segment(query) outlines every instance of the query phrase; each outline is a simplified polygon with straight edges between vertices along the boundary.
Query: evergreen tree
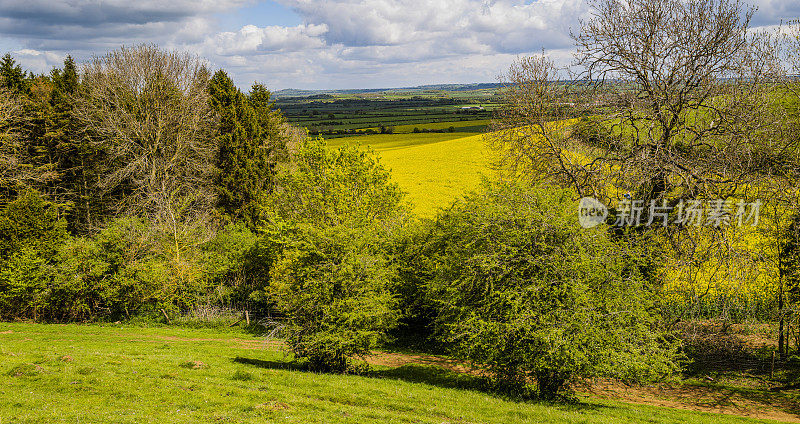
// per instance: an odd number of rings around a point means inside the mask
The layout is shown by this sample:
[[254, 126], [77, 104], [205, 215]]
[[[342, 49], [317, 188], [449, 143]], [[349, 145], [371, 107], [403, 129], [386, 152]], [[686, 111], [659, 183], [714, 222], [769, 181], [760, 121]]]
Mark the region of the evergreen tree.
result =
[[28, 91], [28, 75], [16, 62], [8, 52], [0, 60], [0, 88], [23, 93]]
[[75, 63], [71, 56], [67, 56], [62, 69], [55, 68], [51, 73], [53, 88], [49, 101], [52, 109], [50, 139], [48, 144], [52, 145], [57, 152], [59, 170], [61, 174], [61, 195], [65, 196], [70, 207], [68, 220], [70, 228], [74, 231], [85, 232], [94, 225], [93, 213], [96, 206], [91, 202], [98, 197], [93, 195], [96, 165], [100, 153], [81, 134], [78, 122], [74, 115], [75, 98], [78, 94], [79, 86], [79, 77]]
[[279, 113], [273, 110], [269, 92], [262, 85], [255, 85], [249, 96], [245, 96], [234, 84], [224, 71], [219, 71], [212, 77], [209, 89], [212, 105], [220, 115], [217, 162], [218, 172], [216, 184], [218, 195], [218, 206], [221, 212], [231, 219], [244, 221], [249, 227], [255, 227], [261, 217], [262, 206], [271, 189], [275, 166], [279, 157], [277, 151], [284, 149], [285, 143], [280, 131], [283, 119]]

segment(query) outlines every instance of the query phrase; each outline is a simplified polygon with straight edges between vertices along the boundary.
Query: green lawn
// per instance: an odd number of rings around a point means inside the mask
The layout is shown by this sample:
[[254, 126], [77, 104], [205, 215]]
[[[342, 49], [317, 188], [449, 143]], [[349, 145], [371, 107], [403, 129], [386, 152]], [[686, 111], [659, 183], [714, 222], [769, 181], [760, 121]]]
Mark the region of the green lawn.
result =
[[458, 387], [469, 387], [465, 378], [435, 367], [411, 366], [378, 369], [368, 377], [317, 374], [296, 370], [273, 345], [245, 333], [173, 328], [140, 328], [123, 325], [100, 326], [21, 324], [0, 323], [0, 423], [403, 423], [685, 423], [759, 422], [736, 417], [589, 399], [575, 405], [556, 405], [508, 400], [478, 391]]

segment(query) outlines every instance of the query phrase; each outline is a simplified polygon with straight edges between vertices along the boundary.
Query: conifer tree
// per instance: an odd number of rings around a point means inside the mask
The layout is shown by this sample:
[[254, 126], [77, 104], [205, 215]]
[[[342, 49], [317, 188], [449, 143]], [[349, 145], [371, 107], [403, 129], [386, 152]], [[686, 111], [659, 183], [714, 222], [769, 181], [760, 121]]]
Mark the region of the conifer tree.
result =
[[255, 227], [261, 217], [262, 206], [271, 189], [275, 166], [279, 157], [277, 152], [285, 148], [285, 141], [281, 133], [283, 120], [279, 112], [273, 110], [269, 92], [262, 85], [255, 85], [249, 96], [244, 95], [234, 84], [224, 71], [219, 71], [212, 77], [209, 89], [212, 105], [220, 116], [218, 139], [217, 175], [218, 209], [230, 219], [244, 221], [248, 226]]
[[9, 52], [0, 59], [0, 88], [23, 93], [28, 91], [28, 75], [13, 58]]

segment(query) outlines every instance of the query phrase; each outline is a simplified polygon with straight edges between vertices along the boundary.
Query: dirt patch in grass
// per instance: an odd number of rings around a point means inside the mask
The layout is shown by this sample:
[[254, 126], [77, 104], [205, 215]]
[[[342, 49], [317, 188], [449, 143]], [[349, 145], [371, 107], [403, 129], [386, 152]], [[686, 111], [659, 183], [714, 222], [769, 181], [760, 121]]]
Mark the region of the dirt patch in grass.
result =
[[371, 356], [366, 358], [366, 362], [372, 365], [395, 367], [399, 367], [412, 364], [427, 365], [435, 365], [455, 372], [476, 374], [477, 370], [455, 359], [423, 354], [394, 353], [390, 352], [373, 351]]
[[601, 398], [617, 400], [638, 404], [651, 405], [697, 411], [735, 415], [763, 419], [770, 419], [800, 423], [800, 405], [785, 394], [775, 394], [768, 392], [748, 392], [727, 388], [701, 386], [690, 384], [627, 385], [610, 379], [584, 383], [578, 388], [579, 392]]
[[14, 367], [6, 374], [11, 377], [30, 377], [35, 376], [45, 371], [41, 366], [35, 364], [29, 363], [24, 364], [20, 364]]
[[200, 361], [186, 361], [178, 365], [180, 366], [180, 367], [188, 369], [205, 369], [209, 368], [208, 365]]

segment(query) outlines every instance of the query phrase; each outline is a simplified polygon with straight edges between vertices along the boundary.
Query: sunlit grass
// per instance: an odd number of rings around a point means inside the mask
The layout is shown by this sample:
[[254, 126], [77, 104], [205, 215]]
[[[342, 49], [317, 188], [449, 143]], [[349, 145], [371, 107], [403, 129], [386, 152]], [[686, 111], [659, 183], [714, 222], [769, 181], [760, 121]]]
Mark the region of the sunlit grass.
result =
[[381, 367], [369, 376], [346, 376], [311, 373], [299, 370], [272, 344], [244, 333], [172, 328], [22, 324], [2, 323], [0, 327], [0, 423], [380, 423], [645, 423], [695, 423], [758, 422], [738, 417], [628, 404], [605, 400], [588, 399], [579, 404], [563, 405], [516, 401], [465, 388], [445, 370], [436, 367], [408, 366], [392, 369]]

